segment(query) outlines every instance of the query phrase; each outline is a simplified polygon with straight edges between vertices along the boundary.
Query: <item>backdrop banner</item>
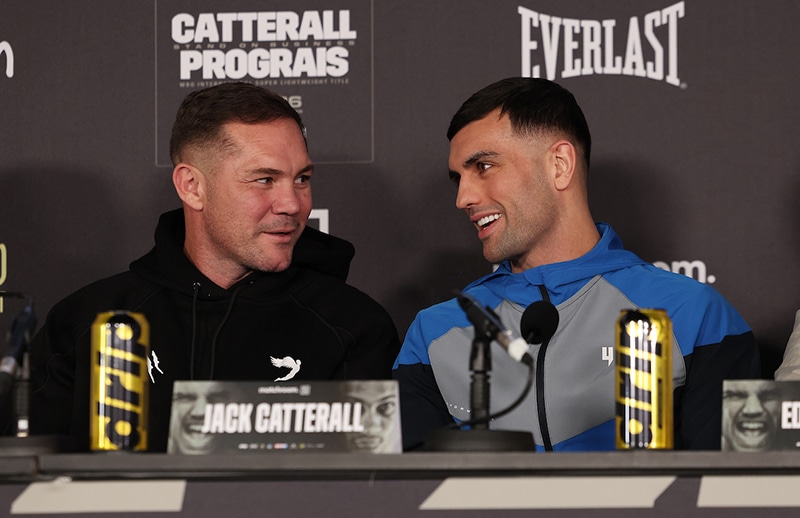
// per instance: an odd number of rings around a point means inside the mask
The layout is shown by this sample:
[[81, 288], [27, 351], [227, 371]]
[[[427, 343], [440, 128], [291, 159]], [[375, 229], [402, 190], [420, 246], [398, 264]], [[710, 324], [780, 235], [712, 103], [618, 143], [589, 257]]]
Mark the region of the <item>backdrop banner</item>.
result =
[[[573, 92], [584, 110], [594, 138], [589, 197], [595, 219], [612, 224], [628, 248], [659, 266], [714, 286], [738, 309], [753, 328], [763, 355], [764, 376], [771, 376], [780, 361], [800, 300], [800, 148], [798, 141], [800, 62], [800, 3], [793, 0], [611, 0], [603, 3], [580, 0], [408, 0], [401, 2], [385, 0], [144, 0], [47, 2], [42, 0], [7, 0], [0, 7], [0, 289], [34, 295], [40, 323], [55, 302], [88, 282], [119, 272], [151, 248], [158, 215], [180, 205], [172, 186], [167, 142], [177, 106], [188, 92], [225, 81], [249, 81], [278, 91], [303, 115], [314, 162], [314, 225], [354, 243], [357, 251], [349, 281], [387, 307], [402, 336], [418, 310], [451, 297], [452, 292], [491, 270], [468, 218], [454, 207], [456, 189], [448, 178], [446, 129], [454, 112], [469, 95], [487, 84], [511, 75], [552, 78]], [[0, 332], [4, 337], [16, 310], [0, 301]]]

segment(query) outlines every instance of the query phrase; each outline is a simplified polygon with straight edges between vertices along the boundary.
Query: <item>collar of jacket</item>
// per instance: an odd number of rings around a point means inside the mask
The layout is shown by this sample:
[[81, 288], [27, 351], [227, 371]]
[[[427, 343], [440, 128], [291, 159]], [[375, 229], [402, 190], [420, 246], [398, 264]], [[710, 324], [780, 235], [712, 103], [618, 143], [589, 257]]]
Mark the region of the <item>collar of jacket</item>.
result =
[[300, 273], [304, 269], [310, 269], [345, 280], [348, 274], [350, 262], [354, 255], [354, 248], [349, 242], [307, 226], [294, 249], [292, 265], [288, 269], [281, 272], [254, 272], [226, 290], [218, 286], [209, 279], [192, 264], [183, 251], [183, 245], [185, 238], [185, 229], [182, 208], [161, 214], [155, 233], [155, 246], [144, 256], [131, 263], [130, 267], [132, 271], [154, 283], [175, 291], [193, 295], [197, 284], [200, 284], [200, 296], [205, 300], [212, 300], [229, 297], [234, 290], [242, 289], [242, 295], [246, 295], [251, 289], [248, 285], [260, 292], [279, 288]]

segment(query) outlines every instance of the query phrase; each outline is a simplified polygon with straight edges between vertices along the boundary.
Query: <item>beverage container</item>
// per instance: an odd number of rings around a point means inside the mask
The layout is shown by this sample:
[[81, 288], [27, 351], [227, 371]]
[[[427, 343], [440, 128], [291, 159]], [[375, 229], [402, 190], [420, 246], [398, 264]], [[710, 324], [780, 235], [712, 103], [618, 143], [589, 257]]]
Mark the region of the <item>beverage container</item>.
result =
[[94, 451], [147, 451], [148, 388], [149, 325], [143, 314], [124, 311], [110, 311], [98, 314], [91, 328], [90, 435], [90, 449]]
[[672, 364], [672, 325], [666, 311], [658, 309], [640, 309], [636, 310], [623, 310], [617, 322], [616, 363], [616, 449], [672, 449], [674, 445]]

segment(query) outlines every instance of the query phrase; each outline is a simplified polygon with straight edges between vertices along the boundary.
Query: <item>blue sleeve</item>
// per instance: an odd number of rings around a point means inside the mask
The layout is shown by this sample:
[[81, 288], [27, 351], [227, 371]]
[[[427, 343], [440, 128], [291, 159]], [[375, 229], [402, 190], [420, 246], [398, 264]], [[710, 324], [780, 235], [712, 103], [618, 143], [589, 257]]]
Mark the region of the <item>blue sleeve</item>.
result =
[[410, 327], [393, 368], [393, 378], [399, 382], [403, 447], [406, 451], [418, 448], [432, 430], [445, 426], [453, 422], [436, 382], [427, 351], [428, 344], [423, 335], [420, 315], [419, 314]]
[[394, 363], [393, 369], [397, 369], [399, 365], [424, 364], [429, 365], [430, 361], [427, 350], [429, 345], [423, 336], [421, 321], [422, 315], [418, 314], [407, 331], [406, 336], [399, 353]]

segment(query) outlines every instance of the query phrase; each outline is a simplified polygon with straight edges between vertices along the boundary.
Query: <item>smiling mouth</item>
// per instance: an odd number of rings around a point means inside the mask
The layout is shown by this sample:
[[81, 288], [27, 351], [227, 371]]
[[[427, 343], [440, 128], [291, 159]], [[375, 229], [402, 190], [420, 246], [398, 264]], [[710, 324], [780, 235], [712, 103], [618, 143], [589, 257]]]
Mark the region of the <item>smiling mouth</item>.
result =
[[193, 419], [191, 421], [184, 423], [183, 429], [186, 436], [194, 438], [201, 438], [206, 436], [202, 431], [203, 425], [204, 424], [202, 420]]
[[297, 229], [299, 227], [288, 227], [284, 228], [279, 228], [269, 229], [265, 230], [266, 233], [279, 234], [290, 234], [294, 233]]
[[354, 439], [354, 442], [357, 448], [362, 449], [370, 449], [368, 450], [376, 449], [382, 442], [382, 438], [378, 436], [373, 436], [363, 435]]
[[500, 218], [500, 214], [493, 214], [491, 215], [485, 216], [479, 219], [476, 224], [480, 229], [484, 229], [492, 223]]
[[759, 421], [748, 421], [744, 422], [741, 422], [736, 425], [737, 430], [741, 433], [746, 435], [755, 436], [761, 435], [767, 433], [767, 427], [766, 423]]
[[277, 229], [269, 230], [262, 233], [266, 235], [279, 240], [291, 240], [295, 236], [297, 229]]

